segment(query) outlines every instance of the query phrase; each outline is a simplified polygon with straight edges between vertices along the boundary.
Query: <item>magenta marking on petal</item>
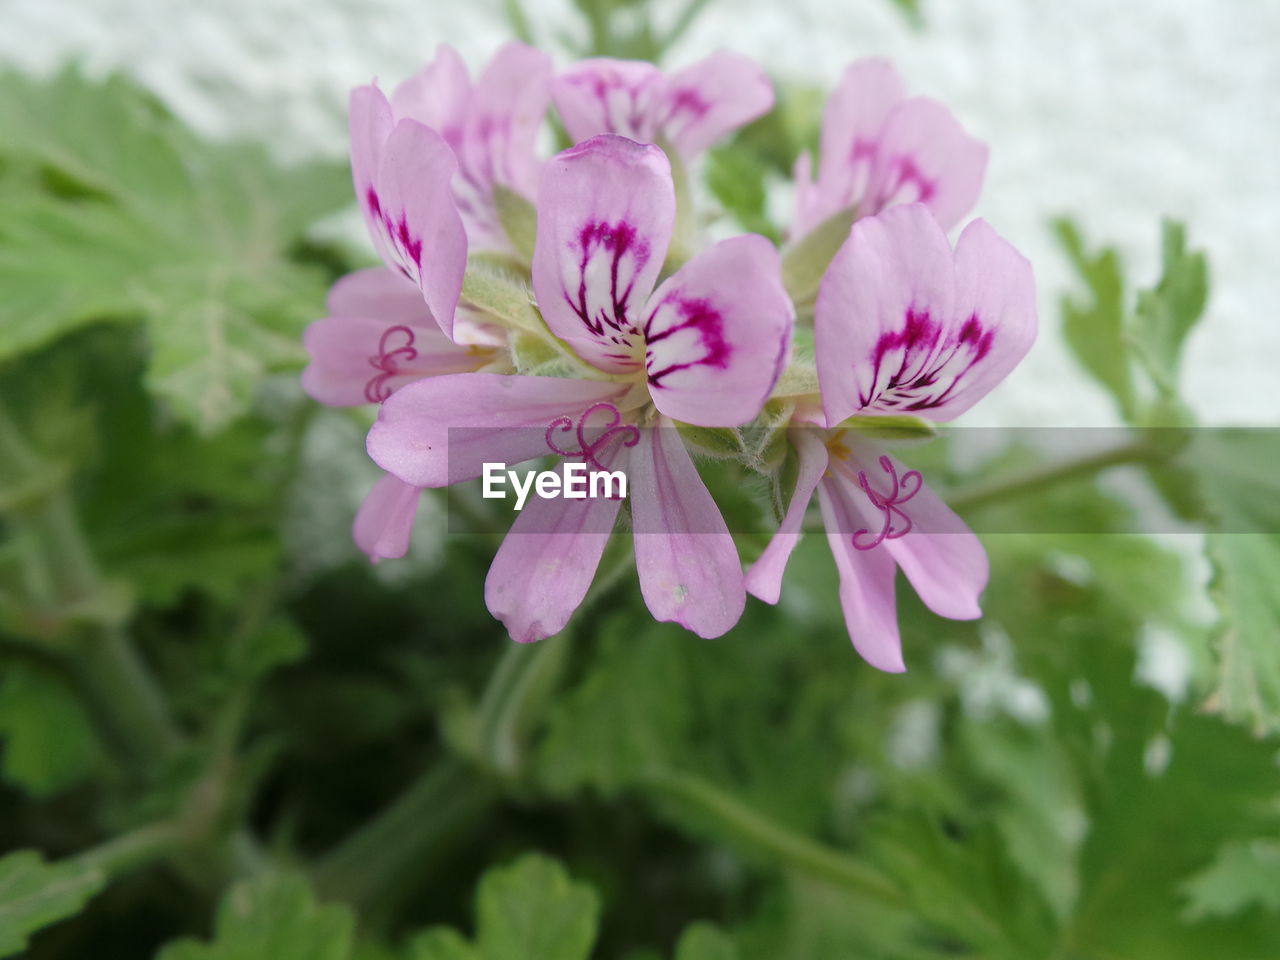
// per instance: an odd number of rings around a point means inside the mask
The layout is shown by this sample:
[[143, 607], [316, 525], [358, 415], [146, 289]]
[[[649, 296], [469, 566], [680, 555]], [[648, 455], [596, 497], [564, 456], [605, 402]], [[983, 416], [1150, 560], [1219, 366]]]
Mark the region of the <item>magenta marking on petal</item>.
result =
[[[702, 357], [684, 362], [671, 364], [657, 371], [649, 369], [648, 382], [653, 386], [661, 386], [660, 380], [672, 373], [695, 366], [709, 366], [719, 369], [726, 369], [732, 350], [724, 335], [724, 317], [707, 298], [682, 297], [677, 291], [664, 297], [643, 328], [648, 348], [682, 330], [692, 330], [697, 333], [703, 353]], [[669, 306], [680, 315], [680, 321], [656, 332], [652, 330], [654, 319], [663, 308]], [[646, 353], [646, 362], [652, 362], [653, 354], [650, 348]]]
[[[882, 469], [889, 474], [892, 490], [887, 494], [881, 494], [872, 487], [865, 471], [858, 471], [859, 485], [873, 505], [884, 513], [882, 529], [873, 536], [867, 527], [852, 534], [852, 541], [854, 548], [863, 551], [871, 550], [887, 539], [898, 539], [910, 532], [913, 525], [909, 516], [901, 509], [901, 505], [912, 499], [922, 489], [923, 481], [920, 471], [910, 470], [899, 477], [889, 456], [881, 456], [878, 461]], [[902, 526], [894, 527], [894, 518], [902, 520]]]
[[382, 217], [380, 200], [377, 191], [372, 185], [367, 188], [365, 198], [367, 207], [372, 215], [380, 219]]
[[[872, 351], [873, 379], [869, 394], [859, 394], [862, 407], [874, 405], [884, 408], [917, 411], [938, 407], [946, 402], [969, 370], [988, 355], [995, 337], [994, 329], [984, 327], [977, 313], [971, 315], [955, 336], [944, 340], [942, 326], [931, 320], [929, 314], [908, 308], [903, 329], [882, 333]], [[897, 371], [883, 369], [894, 355], [898, 355]]]
[[[873, 211], [878, 212], [895, 203], [918, 202], [927, 204], [936, 193], [938, 183], [925, 175], [911, 155], [900, 155], [892, 159], [891, 164], [892, 175], [879, 192], [872, 205]], [[906, 195], [913, 186], [915, 196]]]
[[[651, 255], [649, 244], [630, 223], [623, 220], [612, 224], [602, 221], [589, 221], [582, 226], [577, 237], [579, 261], [579, 282], [575, 298], [565, 289], [564, 298], [592, 335], [609, 339], [625, 347], [630, 348], [630, 336], [636, 332], [628, 317], [635, 276], [640, 273]], [[602, 252], [610, 258], [610, 289], [608, 306], [600, 308], [593, 317], [588, 301], [587, 276], [590, 260]], [[629, 258], [634, 262], [630, 280], [622, 287], [621, 268], [624, 258]]]
[[[622, 413], [613, 404], [603, 401], [592, 405], [581, 414], [576, 423], [571, 416], [562, 416], [552, 421], [546, 429], [546, 443], [552, 451], [564, 457], [579, 458], [599, 470], [607, 469], [600, 461], [598, 454], [612, 443], [619, 442], [628, 447], [634, 447], [640, 439], [639, 428], [633, 424], [622, 424]], [[609, 422], [595, 425], [602, 431], [592, 442], [586, 435], [590, 418], [599, 411], [608, 411], [610, 415]], [[579, 445], [577, 449], [567, 449], [557, 444], [556, 433], [575, 433]]]
[[[381, 403], [389, 397], [392, 391], [388, 385], [388, 381], [403, 372], [397, 365], [401, 361], [410, 362], [417, 358], [418, 352], [414, 346], [416, 337], [412, 329], [402, 324], [387, 328], [380, 337], [378, 354], [368, 358], [370, 365], [379, 372], [367, 382], [364, 393], [366, 400], [371, 403]], [[397, 338], [403, 341], [398, 345], [394, 345]]]
[[396, 237], [402, 249], [412, 260], [417, 266], [421, 267], [422, 255], [422, 240], [413, 236], [410, 231], [407, 219], [407, 214], [403, 213], [395, 227]]

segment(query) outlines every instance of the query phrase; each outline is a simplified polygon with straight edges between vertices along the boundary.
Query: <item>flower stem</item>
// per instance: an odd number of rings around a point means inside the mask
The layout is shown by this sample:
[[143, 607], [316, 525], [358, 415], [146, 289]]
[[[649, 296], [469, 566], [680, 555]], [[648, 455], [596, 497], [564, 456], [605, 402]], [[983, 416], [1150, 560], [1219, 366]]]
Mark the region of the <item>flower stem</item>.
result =
[[735, 797], [696, 775], [667, 771], [647, 776], [646, 784], [653, 792], [695, 809], [704, 816], [708, 816], [729, 833], [754, 849], [769, 853], [788, 867], [838, 885], [868, 899], [887, 905], [903, 905], [906, 899], [896, 884], [874, 868], [786, 828], [747, 806]]
[[1167, 448], [1145, 439], [1139, 439], [1077, 459], [1037, 467], [1013, 476], [979, 483], [957, 489], [944, 498], [952, 508], [961, 511], [982, 507], [1011, 498], [1034, 494], [1062, 483], [1085, 478], [1115, 466], [1140, 463], [1153, 463], [1165, 459], [1170, 452]]
[[187, 841], [180, 822], [167, 820], [144, 826], [128, 832], [78, 854], [71, 859], [86, 867], [100, 870], [109, 878], [113, 878], [166, 856]]
[[144, 770], [169, 757], [182, 742], [161, 691], [121, 627], [126, 606], [99, 571], [76, 514], [65, 473], [48, 467], [39, 453], [32, 449], [6, 410], [0, 408], [0, 459], [5, 460], [0, 480], [9, 496], [0, 498], [17, 537], [31, 611], [29, 617], [33, 643], [65, 635], [68, 644], [47, 643], [52, 657], [61, 659], [77, 679], [75, 685], [129, 764]]
[[554, 688], [571, 638], [564, 635], [529, 646], [510, 644], [490, 678], [474, 718], [474, 742], [469, 737], [464, 756], [450, 756], [439, 761], [406, 788], [390, 805], [325, 855], [314, 869], [313, 880], [321, 893], [385, 915], [394, 910], [398, 897], [410, 892], [413, 878], [426, 874], [429, 861], [471, 832], [500, 797], [501, 779], [511, 777], [521, 770], [526, 737]]

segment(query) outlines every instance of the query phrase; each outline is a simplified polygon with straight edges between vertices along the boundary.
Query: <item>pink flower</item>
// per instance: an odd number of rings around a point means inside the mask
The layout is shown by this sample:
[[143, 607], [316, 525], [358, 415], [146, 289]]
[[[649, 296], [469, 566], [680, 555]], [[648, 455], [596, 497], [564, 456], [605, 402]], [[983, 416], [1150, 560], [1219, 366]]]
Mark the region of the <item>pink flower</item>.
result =
[[[672, 421], [730, 427], [753, 420], [768, 397], [785, 360], [793, 310], [781, 285], [778, 253], [763, 237], [743, 236], [721, 242], [701, 253], [655, 289], [673, 229], [676, 205], [670, 167], [662, 150], [615, 136], [600, 136], [567, 150], [546, 165], [538, 194], [538, 228], [532, 278], [537, 301], [548, 328], [584, 361], [580, 378], [472, 375], [438, 377], [403, 388], [384, 404], [367, 442], [371, 457], [402, 480], [415, 486], [438, 487], [477, 477], [484, 462], [520, 463], [552, 451], [573, 453], [629, 475], [638, 573], [646, 602], [656, 618], [676, 621], [704, 636], [722, 635], [741, 615], [745, 595], [737, 550]], [[485, 588], [490, 609], [519, 641], [537, 640], [561, 630], [589, 587], [620, 503], [598, 497], [584, 501], [534, 499], [524, 508], [496, 557]], [[580, 447], [565, 446], [575, 431]]]
[[787, 560], [798, 539], [806, 509], [816, 489], [828, 538], [840, 574], [842, 607], [855, 649], [874, 666], [891, 672], [904, 670], [894, 596], [895, 570], [900, 567], [927, 606], [942, 617], [967, 620], [980, 616], [978, 601], [989, 572], [981, 541], [930, 490], [919, 473], [907, 469], [842, 423], [846, 417], [909, 414], [940, 421], [960, 415], [1004, 378], [1029, 350], [1037, 329], [1031, 265], [981, 219], [965, 228], [953, 253], [944, 233], [926, 206], [912, 203], [857, 222], [823, 278], [815, 310], [815, 344], [826, 431], [798, 423], [790, 432], [800, 463], [795, 491], [778, 533], [747, 575], [747, 590], [769, 603], [777, 602]]
[[508, 252], [512, 249], [498, 216], [493, 192], [496, 185], [530, 197], [535, 193], [541, 164], [535, 152], [535, 142], [549, 102], [552, 65], [548, 55], [520, 43], [510, 42], [501, 47], [475, 83], [471, 82], [466, 66], [453, 48], [441, 43], [434, 61], [395, 90], [390, 100], [395, 116], [412, 118], [437, 131], [457, 156], [458, 172], [453, 184], [455, 200], [464, 222], [472, 248]]
[[613, 133], [647, 144], [662, 139], [688, 162], [729, 133], [771, 110], [774, 100], [772, 86], [762, 69], [751, 59], [728, 51], [721, 51], [669, 76], [647, 62], [603, 58], [581, 61], [554, 79], [551, 92], [568, 133], [577, 142], [598, 134]]
[[[302, 387], [316, 400], [329, 406], [352, 406], [381, 402], [405, 384], [427, 377], [475, 370], [495, 361], [499, 344], [486, 329], [470, 329], [466, 331], [476, 342], [466, 346], [453, 343], [438, 328], [418, 289], [398, 274], [382, 267], [350, 273], [335, 283], [327, 300], [328, 316], [310, 324], [303, 336], [311, 361], [302, 374]], [[421, 491], [388, 474], [377, 483], [362, 505], [354, 523], [354, 539], [371, 560], [402, 557], [407, 551]]]
[[828, 102], [824, 113], [818, 180], [812, 180], [810, 155], [802, 155], [795, 168], [796, 192], [795, 236], [800, 236], [840, 211], [854, 206], [858, 217], [875, 215], [897, 203], [918, 202], [926, 204], [944, 228], [953, 227], [976, 202], [985, 173], [987, 146], [966, 133], [948, 109], [936, 101], [924, 97], [906, 98], [904, 82], [886, 59], [863, 59], [848, 65], [839, 86]]

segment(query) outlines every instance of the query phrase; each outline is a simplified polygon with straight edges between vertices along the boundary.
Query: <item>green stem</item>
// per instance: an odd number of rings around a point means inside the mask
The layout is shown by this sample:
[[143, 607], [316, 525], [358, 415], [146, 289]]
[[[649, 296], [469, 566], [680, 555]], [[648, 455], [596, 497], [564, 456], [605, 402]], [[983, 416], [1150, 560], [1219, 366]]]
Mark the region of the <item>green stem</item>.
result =
[[131, 831], [81, 853], [72, 858], [77, 862], [87, 867], [101, 870], [110, 879], [167, 856], [186, 842], [186, 837], [180, 823], [173, 821], [160, 821]]
[[[182, 740], [170, 717], [164, 696], [118, 623], [124, 614], [113, 609], [112, 591], [100, 574], [78, 520], [70, 493], [62, 481], [12, 506], [14, 523], [20, 537], [23, 565], [34, 611], [33, 622], [66, 623], [72, 643], [60, 650], [78, 679], [75, 687], [88, 695], [90, 709], [102, 719], [131, 763], [144, 770], [174, 753]], [[3, 483], [17, 485], [42, 475], [52, 476], [4, 409], [0, 409], [0, 454], [6, 458]]]
[[474, 738], [464, 749], [475, 753], [466, 758], [447, 757], [431, 767], [386, 808], [322, 858], [313, 874], [318, 891], [365, 908], [376, 906], [384, 915], [395, 909], [395, 900], [444, 848], [466, 836], [499, 798], [501, 778], [513, 777], [523, 766], [526, 737], [554, 688], [571, 639], [564, 635], [530, 646], [510, 645], [492, 674], [474, 717]]
[[700, 814], [711, 817], [718, 825], [750, 847], [767, 852], [790, 868], [836, 884], [861, 896], [888, 905], [900, 906], [906, 902], [902, 891], [891, 881], [875, 869], [786, 828], [740, 802], [737, 798], [695, 775], [664, 771], [646, 778], [647, 787], [656, 793], [697, 809]]
[[363, 908], [377, 907], [387, 912], [394, 908], [393, 898], [406, 893], [414, 877], [424, 874], [424, 862], [448, 843], [457, 843], [484, 816], [497, 797], [496, 784], [455, 759], [447, 757], [408, 787], [393, 803], [324, 857], [312, 873], [316, 888], [322, 895], [342, 900]]
[[1062, 483], [1083, 479], [1115, 466], [1130, 464], [1158, 462], [1167, 456], [1168, 451], [1159, 445], [1141, 439], [1074, 460], [1038, 467], [1014, 476], [976, 484], [955, 490], [944, 498], [952, 508], [962, 511], [983, 507], [1006, 499], [1034, 494]]

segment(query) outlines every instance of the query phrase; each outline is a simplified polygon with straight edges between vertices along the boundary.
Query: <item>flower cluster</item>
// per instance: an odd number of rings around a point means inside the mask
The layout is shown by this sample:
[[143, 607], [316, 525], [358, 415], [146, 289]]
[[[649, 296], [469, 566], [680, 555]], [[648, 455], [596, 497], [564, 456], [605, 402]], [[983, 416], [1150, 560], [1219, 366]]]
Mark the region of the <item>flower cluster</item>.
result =
[[[384, 267], [354, 273], [334, 285], [326, 316], [307, 329], [304, 386], [320, 402], [337, 405], [381, 404], [367, 451], [386, 472], [356, 515], [355, 540], [373, 560], [405, 555], [421, 491], [477, 478], [486, 462], [519, 463], [548, 456], [627, 474], [629, 498], [533, 499], [519, 515], [493, 561], [485, 586], [486, 604], [517, 641], [534, 641], [560, 632], [585, 596], [621, 512], [630, 520], [639, 584], [650, 612], [705, 637], [722, 635], [740, 619], [748, 593], [773, 604], [815, 491], [840, 577], [840, 596], [853, 644], [870, 663], [884, 670], [904, 669], [893, 597], [898, 566], [933, 612], [949, 618], [975, 618], [989, 570], [981, 543], [914, 472], [880, 449], [866, 425], [886, 416], [945, 422], [962, 413], [1003, 378], [1030, 348], [1036, 329], [1032, 274], [1027, 261], [980, 219], [967, 225], [953, 249], [945, 233], [974, 205], [983, 179], [987, 151], [936, 101], [907, 97], [896, 71], [879, 59], [851, 64], [826, 108], [816, 178], [807, 155], [796, 166], [796, 211], [785, 254], [805, 269], [785, 271], [780, 251], [762, 235], [735, 236], [700, 248], [686, 175], [710, 145], [773, 108], [773, 91], [763, 71], [748, 59], [723, 51], [672, 75], [646, 63], [589, 59], [558, 74], [545, 54], [509, 43], [474, 83], [450, 47], [388, 97], [375, 85], [356, 88], [350, 99], [351, 158], [357, 199]], [[745, 572], [734, 540], [690, 453], [707, 453], [705, 436], [735, 436], [742, 462], [771, 483], [782, 522], [762, 556]], [[574, 146], [544, 160], [537, 150], [543, 124], [552, 105]]]

